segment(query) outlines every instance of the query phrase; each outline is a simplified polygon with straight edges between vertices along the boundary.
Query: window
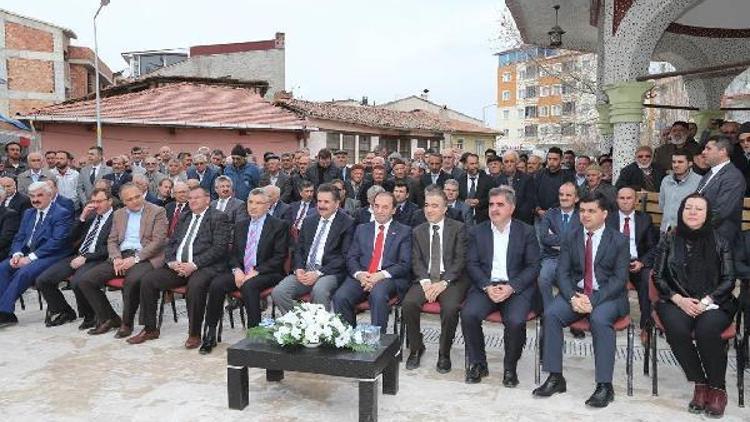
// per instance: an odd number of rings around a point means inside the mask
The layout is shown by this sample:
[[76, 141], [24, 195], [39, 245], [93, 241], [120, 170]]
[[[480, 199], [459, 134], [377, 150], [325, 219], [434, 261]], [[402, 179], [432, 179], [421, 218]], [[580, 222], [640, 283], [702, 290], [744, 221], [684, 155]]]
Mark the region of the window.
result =
[[560, 116], [561, 114], [562, 109], [560, 105], [558, 104], [551, 106], [550, 113], [551, 116]]
[[484, 154], [485, 146], [485, 142], [486, 141], [477, 139], [476, 141], [475, 139], [475, 153], [481, 156]]
[[503, 110], [502, 113], [502, 119], [504, 120], [508, 120], [510, 115], [510, 111], [508, 110]]
[[560, 95], [561, 93], [562, 88], [560, 84], [557, 84], [552, 86], [551, 95], [555, 96], [556, 95]]
[[536, 137], [538, 132], [538, 126], [535, 124], [531, 124], [533, 125], [528, 125], [524, 127], [524, 136], [529, 137]]
[[562, 136], [574, 136], [575, 134], [575, 125], [572, 123], [562, 123], [561, 126], [561, 130]]
[[526, 78], [524, 79], [532, 79], [537, 78], [538, 74], [538, 71], [537, 66], [533, 65], [527, 65], [526, 70]]
[[535, 98], [537, 95], [537, 86], [535, 85], [528, 85], [530, 86], [526, 86], [525, 93], [525, 98]]
[[553, 69], [555, 73], [560, 74], [562, 71], [562, 64], [560, 63], [556, 63], [553, 65]]
[[575, 87], [571, 85], [567, 84], [563, 84], [562, 87], [562, 93], [563, 95], [572, 94], [574, 91]]
[[502, 100], [505, 101], [509, 101], [510, 99], [510, 91], [506, 90], [502, 92]]
[[505, 82], [510, 82], [511, 80], [511, 73], [507, 72], [504, 72], [502, 76], [502, 81]]
[[543, 106], [539, 107], [539, 116], [542, 117], [547, 117], [549, 114], [549, 107], [547, 106]]
[[525, 80], [526, 78], [527, 73], [525, 69], [521, 69], [519, 72], [519, 79], [521, 80]]
[[371, 151], [371, 139], [369, 135], [360, 135], [359, 138], [359, 143], [358, 147], [359, 157], [364, 157], [367, 153]]
[[525, 108], [525, 118], [536, 118], [537, 116], [537, 107], [535, 106], [528, 106], [526, 107]]
[[355, 143], [356, 139], [355, 135], [349, 134], [344, 134], [343, 136], [341, 149], [348, 153], [347, 159], [349, 164], [353, 164], [355, 157]]
[[517, 116], [520, 120], [521, 119], [525, 118], [525, 109], [523, 108], [519, 108], [517, 112]]
[[562, 106], [562, 114], [565, 115], [571, 115], [576, 113], [576, 103], [574, 102], [564, 102]]
[[464, 139], [462, 138], [458, 138], [452, 142], [453, 144], [453, 148], [455, 148], [461, 150], [463, 149], [464, 145]]
[[550, 95], [550, 87], [546, 85], [542, 86], [540, 86], [539, 91], [539, 96], [542, 97], [546, 97]]
[[326, 135], [326, 147], [330, 150], [335, 151], [341, 148], [340, 143], [340, 133], [334, 132], [328, 132]]
[[579, 69], [577, 62], [575, 60], [571, 60], [563, 63], [562, 64], [562, 72], [566, 73], [570, 73], [575, 72]]
[[517, 91], [517, 99], [524, 99], [525, 97], [525, 87], [519, 87], [519, 89]]

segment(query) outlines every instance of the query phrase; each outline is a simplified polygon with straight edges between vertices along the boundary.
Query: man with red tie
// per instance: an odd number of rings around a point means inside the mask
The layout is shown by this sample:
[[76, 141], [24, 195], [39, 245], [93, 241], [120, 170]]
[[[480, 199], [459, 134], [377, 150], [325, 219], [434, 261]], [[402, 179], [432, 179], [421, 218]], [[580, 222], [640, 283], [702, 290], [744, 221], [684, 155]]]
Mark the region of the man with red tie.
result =
[[599, 408], [607, 406], [615, 398], [612, 383], [615, 356], [616, 334], [613, 327], [615, 321], [629, 312], [626, 284], [628, 276], [630, 254], [627, 239], [615, 229], [604, 226], [610, 205], [606, 197], [599, 191], [585, 196], [580, 201], [579, 215], [583, 228], [563, 237], [557, 271], [559, 294], [545, 311], [543, 323], [544, 334], [543, 355], [543, 368], [549, 375], [544, 384], [534, 390], [533, 396], [546, 397], [566, 391], [566, 381], [562, 374], [563, 328], [583, 318], [589, 318], [594, 345], [596, 388], [586, 405]]
[[372, 208], [375, 221], [361, 224], [357, 227], [347, 257], [348, 276], [333, 296], [333, 305], [335, 310], [343, 319], [351, 324], [356, 326], [356, 314], [355, 307], [368, 297], [372, 324], [380, 327], [382, 333], [386, 333], [389, 311], [388, 300], [396, 294], [404, 295], [410, 284], [411, 260], [411, 227], [397, 222], [393, 218], [397, 204], [395, 196], [389, 192], [380, 192], [375, 196]]
[[168, 237], [172, 236], [180, 219], [181, 213], [189, 213], [190, 209], [187, 205], [188, 198], [190, 190], [189, 186], [184, 182], [175, 182], [173, 189], [173, 194], [175, 201], [166, 204], [165, 208], [167, 217], [169, 221], [168, 232]]

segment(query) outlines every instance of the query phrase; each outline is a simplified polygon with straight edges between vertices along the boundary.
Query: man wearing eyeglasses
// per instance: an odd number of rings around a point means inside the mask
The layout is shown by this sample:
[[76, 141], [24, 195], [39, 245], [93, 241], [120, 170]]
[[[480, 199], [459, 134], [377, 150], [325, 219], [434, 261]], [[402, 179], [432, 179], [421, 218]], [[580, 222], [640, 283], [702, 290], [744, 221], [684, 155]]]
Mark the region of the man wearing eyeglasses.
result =
[[215, 181], [219, 174], [209, 166], [208, 158], [203, 154], [196, 154], [193, 158], [193, 167], [187, 170], [187, 179], [195, 179], [199, 181], [200, 186], [210, 193], [211, 200], [219, 198], [216, 192], [214, 187]]
[[658, 192], [660, 188], [662, 179], [666, 176], [666, 171], [652, 160], [653, 155], [651, 147], [643, 145], [636, 150], [635, 161], [623, 168], [616, 183], [616, 188], [619, 189], [626, 186], [631, 187], [637, 191], [643, 190], [651, 192]]

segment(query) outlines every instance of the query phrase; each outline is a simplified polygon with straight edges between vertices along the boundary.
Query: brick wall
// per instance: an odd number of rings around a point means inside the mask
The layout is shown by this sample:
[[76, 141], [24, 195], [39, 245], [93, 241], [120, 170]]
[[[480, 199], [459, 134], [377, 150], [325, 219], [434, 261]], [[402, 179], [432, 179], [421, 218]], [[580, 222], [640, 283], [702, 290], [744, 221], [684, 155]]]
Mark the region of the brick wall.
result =
[[43, 93], [54, 93], [54, 77], [53, 62], [49, 61], [14, 58], [7, 59], [8, 84], [8, 88], [12, 90]]
[[11, 22], [6, 22], [5, 27], [5, 47], [8, 49], [37, 51], [44, 52], [52, 52], [54, 48], [53, 35], [49, 32], [36, 29], [23, 25]]
[[26, 114], [33, 109], [50, 105], [54, 102], [49, 101], [35, 100], [27, 100], [13, 99], [9, 101], [9, 108], [10, 116], [14, 116], [18, 113], [22, 114]]
[[76, 98], [84, 96], [88, 93], [88, 71], [85, 66], [76, 64], [70, 64], [70, 85], [69, 98]]

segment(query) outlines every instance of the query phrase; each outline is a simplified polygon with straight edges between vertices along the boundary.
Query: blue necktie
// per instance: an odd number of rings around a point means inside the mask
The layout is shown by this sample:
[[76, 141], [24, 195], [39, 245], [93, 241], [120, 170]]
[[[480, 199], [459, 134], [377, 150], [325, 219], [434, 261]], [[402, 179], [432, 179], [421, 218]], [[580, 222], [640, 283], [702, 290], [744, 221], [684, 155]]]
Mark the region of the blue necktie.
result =
[[562, 219], [563, 217], [562, 231], [564, 234], [567, 230], [568, 226], [569, 215], [564, 213], [563, 212]]

